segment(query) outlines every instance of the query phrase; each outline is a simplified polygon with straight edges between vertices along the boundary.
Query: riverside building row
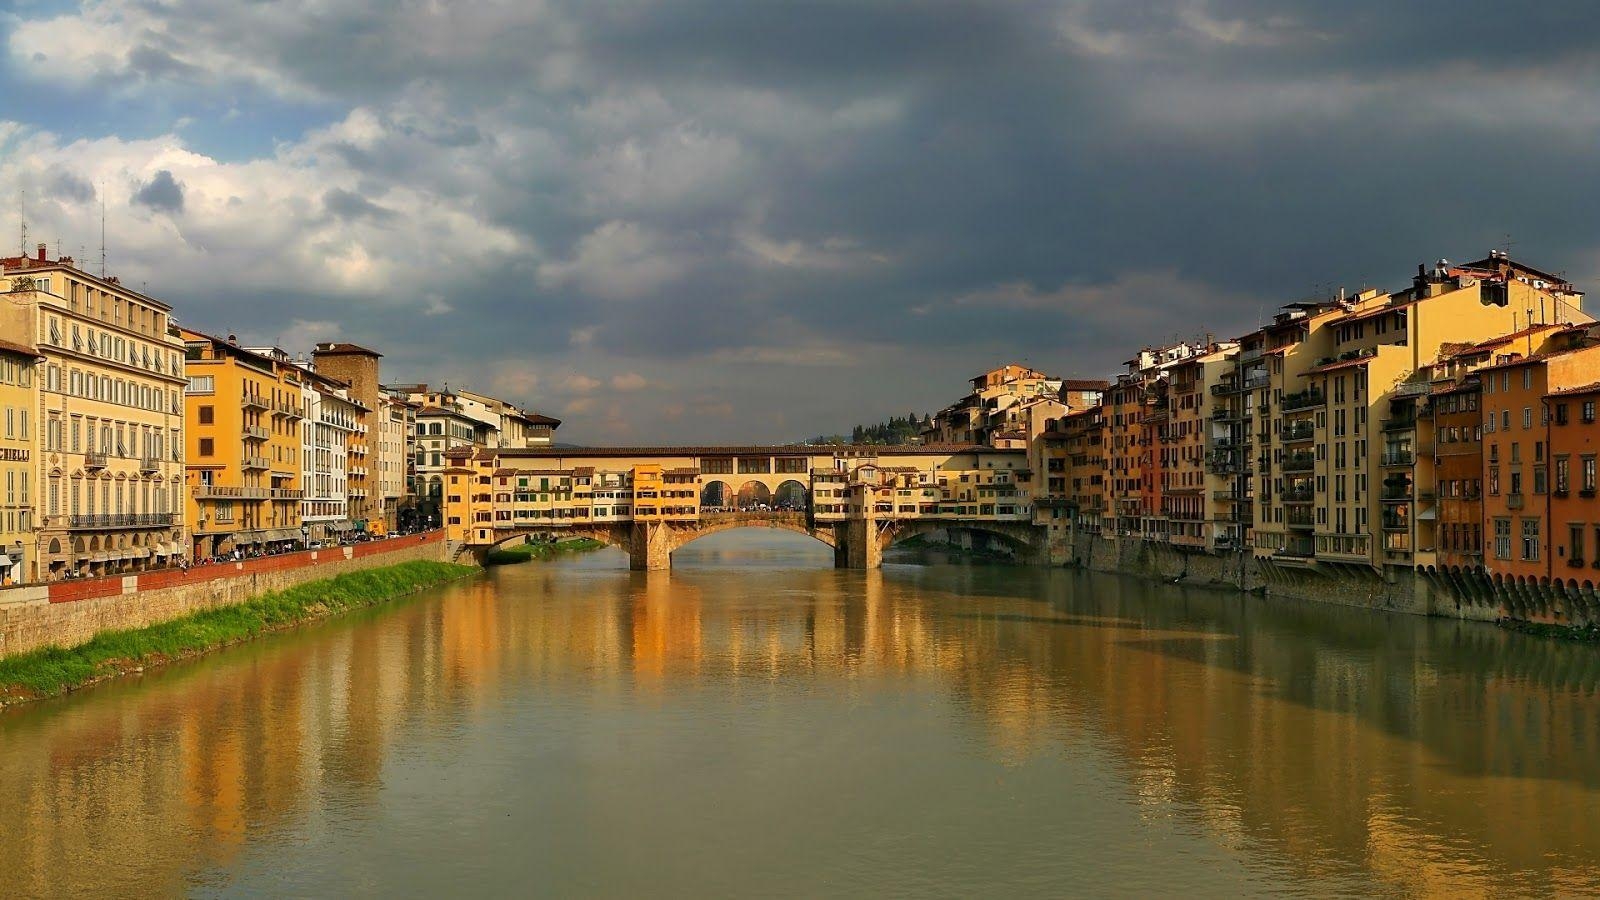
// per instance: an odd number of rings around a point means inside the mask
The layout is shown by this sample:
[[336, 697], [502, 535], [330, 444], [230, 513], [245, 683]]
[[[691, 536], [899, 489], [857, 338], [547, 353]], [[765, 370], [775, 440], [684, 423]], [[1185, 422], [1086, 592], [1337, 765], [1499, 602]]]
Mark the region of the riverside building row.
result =
[[[279, 347], [249, 347], [181, 325], [163, 301], [78, 268], [70, 257], [51, 260], [42, 244], [35, 255], [0, 259], [0, 581], [12, 584], [139, 571], [189, 559], [268, 550], [441, 523], [418, 473], [426, 468], [424, 398], [380, 383], [379, 353], [350, 343], [319, 343], [309, 357], [296, 358]], [[477, 429], [468, 440], [478, 447], [527, 447], [549, 442], [558, 421], [525, 412], [503, 401], [471, 395], [506, 416], [507, 424]], [[456, 409], [457, 399], [446, 389], [437, 405]]]
[[1026, 435], [1031, 454], [1046, 476], [1035, 483], [1035, 518], [1055, 535], [1091, 533], [1137, 538], [1200, 553], [1246, 552], [1265, 568], [1383, 571], [1390, 567], [1477, 571], [1532, 578], [1581, 579], [1578, 570], [1600, 570], [1600, 420], [1600, 328], [1582, 308], [1583, 293], [1564, 279], [1495, 253], [1469, 264], [1421, 266], [1407, 287], [1393, 292], [1374, 290], [1287, 305], [1268, 325], [1234, 340], [1181, 343], [1141, 351], [1109, 385], [1100, 403], [1062, 413]]

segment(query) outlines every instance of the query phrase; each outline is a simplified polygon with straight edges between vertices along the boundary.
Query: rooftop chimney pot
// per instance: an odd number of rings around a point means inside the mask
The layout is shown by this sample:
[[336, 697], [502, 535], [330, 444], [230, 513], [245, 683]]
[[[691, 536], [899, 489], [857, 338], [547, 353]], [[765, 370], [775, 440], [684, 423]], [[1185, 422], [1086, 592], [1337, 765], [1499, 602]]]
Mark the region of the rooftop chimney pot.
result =
[[47, 260], [47, 246], [44, 242], [37, 244], [37, 260], [43, 262]]

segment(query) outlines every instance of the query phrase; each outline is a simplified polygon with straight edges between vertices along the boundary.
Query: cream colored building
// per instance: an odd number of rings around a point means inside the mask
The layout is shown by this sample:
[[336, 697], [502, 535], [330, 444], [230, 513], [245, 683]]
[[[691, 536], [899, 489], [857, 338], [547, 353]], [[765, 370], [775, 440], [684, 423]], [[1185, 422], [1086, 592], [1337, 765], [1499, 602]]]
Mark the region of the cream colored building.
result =
[[125, 287], [113, 278], [99, 278], [77, 268], [70, 259], [49, 260], [42, 245], [35, 257], [0, 259], [0, 336], [36, 345], [44, 361], [35, 369], [41, 399], [32, 425], [43, 438], [31, 481], [37, 531], [29, 578], [59, 578], [68, 573], [107, 574], [153, 568], [182, 553], [187, 545], [182, 522], [184, 390], [183, 342], [171, 327], [168, 305]]

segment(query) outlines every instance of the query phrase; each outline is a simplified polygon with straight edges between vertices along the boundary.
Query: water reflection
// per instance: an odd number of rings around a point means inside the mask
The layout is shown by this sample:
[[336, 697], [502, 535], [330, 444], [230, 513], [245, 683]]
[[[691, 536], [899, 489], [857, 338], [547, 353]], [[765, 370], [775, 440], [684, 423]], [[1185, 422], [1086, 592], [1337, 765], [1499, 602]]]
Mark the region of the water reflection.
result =
[[[815, 858], [787, 884], [825, 889], [840, 872], [904, 887], [915, 870], [947, 890], [961, 877], [1047, 894], [1115, 872], [1123, 888], [1214, 890], [1277, 889], [1298, 881], [1310, 892], [1590, 893], [1600, 889], [1600, 806], [1594, 750], [1600, 746], [1599, 654], [1589, 647], [1533, 640], [1476, 625], [1433, 622], [1055, 571], [994, 567], [893, 565], [872, 574], [833, 571], [828, 550], [738, 531], [684, 552], [672, 575], [625, 572], [615, 554], [507, 569], [429, 596], [0, 718], [0, 885], [9, 895], [315, 887], [338, 872], [316, 870], [317, 836], [361, 834], [374, 843], [412, 820], [462, 812], [415, 782], [467, 758], [486, 796], [537, 781], [541, 804], [570, 818], [588, 814], [606, 824], [661, 815], [660, 802], [694, 808], [657, 779], [659, 797], [624, 791], [642, 767], [689, 768], [697, 754], [718, 758], [726, 778], [793, 779], [796, 760], [758, 758], [802, 729], [847, 725], [852, 769], [818, 768], [817, 779], [851, 779], [850, 797], [793, 826], [824, 831], [888, 808], [943, 802], [962, 818], [990, 808], [1008, 777], [1037, 790], [999, 811], [1035, 828], [1068, 821], [1105, 831], [1095, 859], [1075, 859], [1068, 846], [1042, 847], [1023, 865], [1000, 854], [958, 869], [970, 833], [951, 823], [853, 870], [839, 852]], [[497, 771], [494, 762], [522, 751], [510, 742], [544, 742], [591, 779], [562, 786], [563, 774]], [[750, 865], [719, 859], [723, 888], [748, 892], [789, 862], [737, 833], [722, 839], [751, 841]], [[639, 721], [670, 713], [685, 750], [640, 740], [614, 745], [583, 739], [604, 723], [625, 737], [651, 734]], [[894, 794], [895, 768], [928, 770], [949, 801]], [[611, 841], [603, 828], [577, 836], [540, 822], [519, 836], [528, 845]], [[718, 832], [717, 804], [737, 803], [737, 791], [678, 824], [690, 846]], [[633, 886], [574, 866], [566, 890], [607, 893]], [[527, 861], [472, 859], [480, 877]], [[676, 887], [704, 886], [705, 868], [686, 870]], [[430, 862], [442, 871], [460, 863], [459, 852]], [[1187, 839], [1206, 850], [1165, 857]], [[364, 884], [387, 884], [381, 864]]]

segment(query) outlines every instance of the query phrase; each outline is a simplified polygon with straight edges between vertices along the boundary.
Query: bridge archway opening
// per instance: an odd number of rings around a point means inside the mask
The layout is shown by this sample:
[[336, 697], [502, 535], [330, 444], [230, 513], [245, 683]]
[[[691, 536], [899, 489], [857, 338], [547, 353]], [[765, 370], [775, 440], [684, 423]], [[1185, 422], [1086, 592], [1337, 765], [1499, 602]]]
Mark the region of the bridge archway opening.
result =
[[809, 492], [805, 485], [799, 481], [791, 479], [783, 482], [772, 495], [774, 508], [782, 511], [803, 512], [808, 511], [810, 498]]
[[700, 498], [700, 505], [702, 510], [711, 509], [732, 509], [735, 504], [735, 495], [733, 489], [724, 481], [710, 481], [703, 486]]
[[759, 510], [763, 508], [770, 509], [772, 505], [773, 497], [771, 490], [764, 483], [752, 480], [745, 483], [739, 488], [737, 496], [737, 508], [742, 511]]

